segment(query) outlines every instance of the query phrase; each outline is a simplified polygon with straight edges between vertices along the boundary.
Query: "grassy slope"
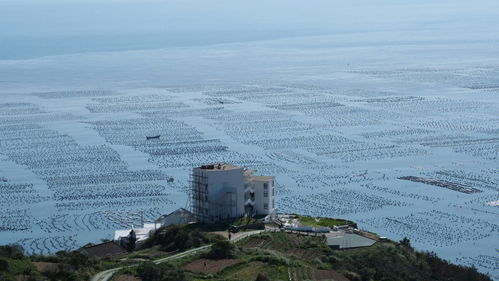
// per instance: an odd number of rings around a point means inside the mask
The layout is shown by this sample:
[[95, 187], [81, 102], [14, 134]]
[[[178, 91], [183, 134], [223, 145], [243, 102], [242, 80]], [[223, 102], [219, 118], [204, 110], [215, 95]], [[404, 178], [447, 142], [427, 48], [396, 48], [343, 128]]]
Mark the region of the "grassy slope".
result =
[[28, 274], [29, 274], [36, 271], [36, 269], [32, 262], [28, 259], [22, 258], [23, 259], [3, 258], [1, 259], [5, 261], [8, 263], [8, 269], [4, 271], [0, 271], [0, 280], [15, 280], [15, 276], [19, 275]]
[[[323, 243], [324, 239], [321, 235], [314, 237], [279, 232], [275, 233], [267, 232], [238, 241], [232, 255], [241, 262], [212, 275], [185, 271], [182, 266], [204, 257], [200, 255], [186, 257], [171, 263], [157, 266], [149, 264], [149, 266], [166, 276], [170, 274], [183, 274], [186, 280], [254, 280], [259, 272], [265, 273], [271, 280], [289, 280], [289, 276], [293, 276], [293, 280], [311, 280], [315, 269], [333, 270], [355, 281], [366, 280], [427, 280], [458, 281], [491, 280], [484, 275], [477, 273], [475, 269], [450, 264], [429, 253], [416, 252], [411, 248], [392, 241], [376, 243], [373, 247], [343, 251], [333, 251]], [[54, 256], [38, 256], [26, 257], [22, 255], [8, 255], [0, 251], [0, 260], [8, 262], [8, 269], [0, 272], [0, 280], [15, 280], [15, 276], [22, 274], [33, 276], [35, 280], [87, 280], [93, 273], [105, 269], [125, 265], [116, 260], [107, 260], [89, 259], [77, 253], [62, 252]], [[165, 228], [152, 238], [142, 250], [129, 254], [128, 258], [139, 258], [151, 260], [170, 254], [164, 250], [181, 251], [204, 244], [220, 241], [220, 237], [206, 233], [206, 226], [187, 225]], [[65, 270], [59, 274], [39, 273], [34, 266], [33, 261], [55, 262]], [[322, 219], [313, 221], [320, 226], [345, 223], [343, 220]], [[122, 272], [140, 275], [136, 268]], [[152, 279], [156, 280], [175, 280], [173, 279]]]
[[347, 220], [319, 217], [301, 216], [300, 214], [299, 219], [300, 221], [303, 225], [317, 227], [328, 227], [333, 228], [334, 226], [347, 225], [354, 225], [356, 224], [352, 222]]
[[[334, 270], [353, 280], [454, 280], [458, 281], [473, 280], [491, 280], [484, 275], [477, 273], [475, 269], [449, 264], [433, 255], [428, 253], [417, 252], [410, 248], [395, 242], [380, 242], [371, 247], [344, 251], [333, 251], [317, 241], [320, 238], [299, 237], [300, 241], [297, 245], [296, 237], [292, 239], [286, 233], [266, 233], [256, 237], [248, 238], [238, 243], [239, 248], [236, 257], [244, 262], [226, 269], [214, 275], [205, 275], [198, 273], [188, 273], [188, 280], [254, 280], [259, 272], [264, 272], [273, 280], [288, 280], [288, 273], [293, 274], [295, 279], [302, 280], [312, 278], [313, 269]], [[244, 245], [248, 244], [254, 239], [261, 239], [266, 241], [256, 249], [244, 249]], [[314, 255], [303, 257], [288, 254], [293, 250], [310, 251]], [[184, 264], [178, 264], [179, 268]]]

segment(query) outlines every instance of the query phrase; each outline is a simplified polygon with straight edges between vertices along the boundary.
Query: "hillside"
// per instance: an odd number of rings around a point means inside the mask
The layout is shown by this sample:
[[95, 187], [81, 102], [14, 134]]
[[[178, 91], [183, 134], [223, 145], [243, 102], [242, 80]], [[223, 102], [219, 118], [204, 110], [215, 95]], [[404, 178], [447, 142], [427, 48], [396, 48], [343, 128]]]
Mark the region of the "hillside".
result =
[[[226, 255], [213, 256], [213, 251], [162, 265], [143, 264], [134, 270], [124, 270], [122, 274], [138, 276], [145, 280], [177, 280], [168, 278], [171, 271], [181, 275], [179, 280], [353, 280], [357, 281], [370, 280], [453, 280], [457, 281], [492, 280], [486, 276], [479, 273], [475, 269], [451, 264], [439, 258], [433, 253], [426, 253], [415, 251], [407, 241], [403, 244], [391, 241], [379, 242], [371, 247], [341, 251], [333, 250], [323, 244], [325, 237], [282, 232], [267, 232], [238, 241], [233, 248], [223, 244], [216, 246], [225, 250]], [[149, 279], [150, 272], [156, 272], [155, 278]], [[161, 272], [165, 274], [163, 278]]]
[[[9, 246], [2, 246], [0, 253], [0, 280], [89, 280], [92, 275], [105, 269], [128, 265], [137, 265], [122, 269], [110, 279], [117, 281], [135, 280], [152, 281], [175, 280], [313, 280], [363, 281], [372, 280], [397, 281], [416, 280], [455, 281], [492, 280], [486, 275], [479, 273], [473, 268], [451, 264], [441, 259], [434, 254], [416, 251], [412, 248], [408, 239], [397, 242], [382, 239], [369, 247], [341, 250], [334, 250], [326, 245], [326, 237], [322, 234], [309, 234], [284, 231], [274, 228], [233, 234], [233, 243], [222, 237], [223, 227], [210, 228], [200, 225], [175, 225], [158, 230], [139, 250], [119, 257], [102, 259], [88, 257], [78, 252], [60, 252], [53, 256], [25, 256], [20, 248]], [[166, 257], [205, 245], [213, 245], [205, 250], [160, 264], [152, 263], [159, 258]], [[326, 219], [309, 220], [319, 225], [334, 221]], [[371, 233], [360, 233], [373, 238], [378, 237]], [[245, 237], [249, 233], [254, 235]]]

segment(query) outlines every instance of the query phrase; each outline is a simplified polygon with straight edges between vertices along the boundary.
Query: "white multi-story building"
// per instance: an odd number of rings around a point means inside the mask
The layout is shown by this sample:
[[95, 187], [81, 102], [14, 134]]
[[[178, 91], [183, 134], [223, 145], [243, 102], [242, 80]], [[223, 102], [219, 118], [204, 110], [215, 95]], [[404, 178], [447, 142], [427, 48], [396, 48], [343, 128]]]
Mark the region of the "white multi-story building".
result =
[[254, 215], [265, 215], [274, 214], [276, 210], [275, 203], [275, 177], [271, 176], [254, 176], [253, 174], [256, 170], [246, 170], [244, 174], [245, 174], [245, 210], [247, 214]]
[[193, 169], [191, 177], [192, 187], [191, 196], [192, 211], [198, 222], [205, 223], [214, 223], [223, 220], [244, 215], [244, 172], [243, 168], [223, 163], [202, 166]]
[[203, 223], [214, 223], [236, 217], [274, 214], [276, 209], [275, 204], [275, 181], [274, 177], [253, 176], [254, 170], [245, 170], [241, 167], [225, 163], [218, 163], [194, 168], [192, 172], [191, 179], [192, 185], [191, 196], [192, 211], [195, 216], [197, 221]]

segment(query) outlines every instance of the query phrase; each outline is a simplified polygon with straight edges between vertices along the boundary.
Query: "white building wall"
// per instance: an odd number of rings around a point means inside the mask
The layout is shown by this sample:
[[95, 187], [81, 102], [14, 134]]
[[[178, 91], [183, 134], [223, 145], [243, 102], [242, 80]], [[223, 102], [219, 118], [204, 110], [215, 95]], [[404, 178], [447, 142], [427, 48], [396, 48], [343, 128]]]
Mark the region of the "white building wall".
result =
[[[271, 213], [275, 208], [275, 180], [263, 180], [253, 179], [250, 184], [254, 187], [255, 193], [255, 203], [254, 207], [258, 215], [267, 215]], [[266, 185], [267, 189], [264, 189]], [[274, 194], [273, 192], [274, 189]]]
[[[208, 199], [212, 206], [209, 211], [211, 216], [223, 215], [224, 211], [230, 213], [231, 217], [236, 217], [244, 215], [244, 188], [243, 167], [238, 169], [226, 170], [213, 170], [207, 172], [208, 186]], [[216, 210], [215, 205], [228, 205], [230, 198], [234, 206], [227, 211], [222, 210], [222, 214]]]
[[[244, 168], [232, 166], [226, 170], [217, 168], [211, 169], [194, 168], [193, 174], [202, 175], [206, 177], [208, 202], [205, 204], [207, 208], [208, 212], [197, 218], [203, 217], [200, 222], [211, 223], [232, 217], [239, 217], [244, 215]], [[196, 214], [196, 210], [192, 211]]]

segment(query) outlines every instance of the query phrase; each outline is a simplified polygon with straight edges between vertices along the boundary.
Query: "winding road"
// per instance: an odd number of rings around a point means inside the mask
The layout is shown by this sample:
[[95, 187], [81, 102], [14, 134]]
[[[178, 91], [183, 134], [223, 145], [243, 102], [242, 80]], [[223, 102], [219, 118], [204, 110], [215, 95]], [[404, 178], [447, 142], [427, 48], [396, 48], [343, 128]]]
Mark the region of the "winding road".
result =
[[[170, 256], [158, 259], [153, 261], [155, 264], [159, 264], [165, 262], [181, 258], [191, 255], [199, 253], [207, 250], [211, 248], [212, 244], [192, 249]], [[114, 268], [99, 272], [90, 279], [92, 281], [109, 281], [114, 274], [122, 269], [129, 267], [134, 267], [139, 264], [134, 265], [119, 267]], [[256, 231], [242, 232], [233, 234], [233, 238], [229, 241], [233, 242], [233, 243], [250, 236], [261, 233], [266, 230], [254, 230]]]

